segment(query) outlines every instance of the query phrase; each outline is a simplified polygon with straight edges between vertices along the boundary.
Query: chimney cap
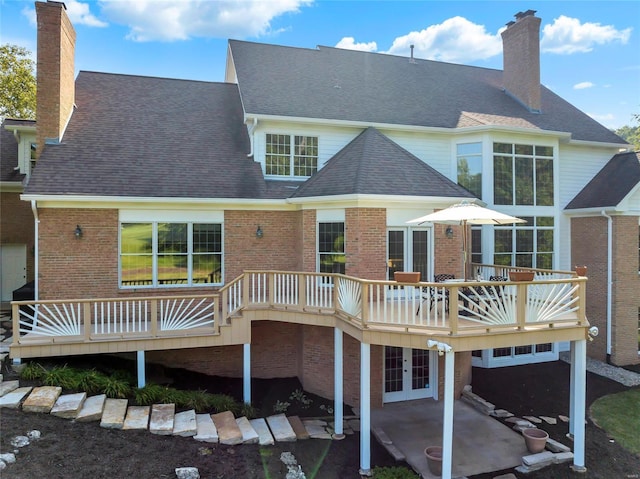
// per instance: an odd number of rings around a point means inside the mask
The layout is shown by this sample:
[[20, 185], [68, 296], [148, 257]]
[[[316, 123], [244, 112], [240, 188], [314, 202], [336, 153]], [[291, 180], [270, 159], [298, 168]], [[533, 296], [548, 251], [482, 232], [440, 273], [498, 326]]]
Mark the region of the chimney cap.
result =
[[66, 11], [67, 9], [66, 5], [65, 3], [61, 1], [51, 0], [47, 0], [47, 3], [60, 4]]
[[530, 9], [524, 12], [519, 12], [515, 14], [515, 18], [518, 20], [519, 20], [528, 16], [530, 16], [535, 15], [536, 11]]

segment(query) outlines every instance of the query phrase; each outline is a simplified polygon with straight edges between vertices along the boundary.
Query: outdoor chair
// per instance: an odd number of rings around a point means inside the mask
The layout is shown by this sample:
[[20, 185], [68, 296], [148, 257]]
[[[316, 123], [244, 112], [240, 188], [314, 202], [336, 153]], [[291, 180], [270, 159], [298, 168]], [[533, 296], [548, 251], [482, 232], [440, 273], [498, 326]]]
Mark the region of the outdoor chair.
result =
[[[436, 287], [427, 287], [422, 289], [421, 302], [415, 314], [418, 315], [423, 302], [428, 300], [429, 302], [430, 309], [434, 309], [434, 305], [437, 305], [438, 301], [445, 301], [445, 311], [449, 311], [449, 290]], [[438, 274], [434, 276], [434, 282], [439, 283], [446, 282], [444, 281], [455, 279], [455, 275], [444, 273], [442, 274]]]

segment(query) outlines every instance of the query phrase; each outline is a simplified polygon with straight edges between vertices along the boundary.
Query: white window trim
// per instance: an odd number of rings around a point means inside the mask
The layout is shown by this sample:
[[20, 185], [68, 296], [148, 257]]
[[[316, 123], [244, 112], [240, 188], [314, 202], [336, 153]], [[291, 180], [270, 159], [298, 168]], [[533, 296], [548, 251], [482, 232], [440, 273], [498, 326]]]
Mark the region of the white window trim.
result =
[[[264, 132], [264, 177], [270, 179], [276, 179], [305, 180], [311, 177], [313, 175], [305, 176], [298, 176], [293, 174], [294, 168], [295, 144], [295, 136], [317, 138], [317, 147], [318, 153], [316, 157], [316, 173], [320, 168], [320, 137], [316, 135], [312, 135], [299, 133], [295, 133], [271, 131]], [[266, 174], [267, 166], [267, 160], [268, 156], [267, 149], [268, 144], [267, 139], [267, 135], [274, 135], [289, 136], [290, 140], [290, 150], [289, 157], [291, 174], [287, 175]]]

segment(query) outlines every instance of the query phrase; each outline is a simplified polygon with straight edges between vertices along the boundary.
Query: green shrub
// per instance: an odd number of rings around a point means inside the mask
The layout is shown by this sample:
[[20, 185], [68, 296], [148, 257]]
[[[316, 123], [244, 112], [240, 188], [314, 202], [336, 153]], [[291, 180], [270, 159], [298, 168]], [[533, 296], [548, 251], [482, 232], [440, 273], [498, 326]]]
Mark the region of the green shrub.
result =
[[70, 389], [74, 390], [78, 388], [80, 377], [79, 371], [75, 369], [67, 367], [67, 365], [62, 366], [56, 366], [49, 370], [46, 370], [41, 379], [42, 383], [46, 386], [59, 386], [65, 389]]
[[181, 401], [180, 406], [189, 409], [193, 409], [197, 412], [204, 412], [208, 410], [209, 406], [210, 399], [210, 395], [205, 391], [182, 391], [180, 398]]
[[46, 369], [39, 363], [35, 362], [30, 362], [25, 365], [24, 369], [20, 373], [20, 378], [24, 380], [41, 380], [45, 373], [46, 373]]
[[157, 403], [161, 403], [166, 396], [166, 387], [152, 383], [148, 383], [142, 388], [135, 388], [133, 391], [134, 400], [136, 404], [141, 405], [151, 405]]
[[373, 470], [373, 479], [418, 479], [419, 476], [409, 469], [405, 467], [375, 467]]
[[285, 413], [288, 409], [291, 404], [289, 402], [277, 400], [275, 405], [273, 407], [273, 411], [276, 413]]
[[210, 400], [209, 407], [217, 413], [227, 411], [227, 410], [231, 411], [235, 414], [239, 412], [240, 408], [236, 402], [233, 397], [223, 394], [211, 394]]
[[257, 417], [258, 415], [258, 409], [254, 407], [251, 403], [243, 403], [240, 407], [240, 415], [243, 416], [247, 417], [248, 419], [252, 419]]
[[103, 392], [101, 388], [104, 381], [105, 376], [94, 369], [86, 371], [81, 371], [79, 377], [77, 388], [79, 391], [83, 391], [90, 395], [99, 393]]
[[100, 379], [100, 391], [108, 397], [111, 398], [126, 399], [131, 392], [131, 386], [127, 381], [113, 375], [111, 376], [102, 376]]

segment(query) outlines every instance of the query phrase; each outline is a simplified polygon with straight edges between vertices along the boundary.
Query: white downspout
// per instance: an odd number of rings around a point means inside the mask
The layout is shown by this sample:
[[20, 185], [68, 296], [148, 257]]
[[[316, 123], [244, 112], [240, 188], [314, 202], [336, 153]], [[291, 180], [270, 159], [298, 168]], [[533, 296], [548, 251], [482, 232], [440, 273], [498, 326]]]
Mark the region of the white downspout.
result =
[[34, 217], [34, 300], [37, 301], [39, 300], [39, 280], [38, 282], [39, 274], [39, 248], [38, 244], [39, 230], [39, 220], [36, 200], [31, 200], [31, 206]]
[[253, 123], [249, 126], [248, 131], [248, 132], [250, 139], [250, 153], [246, 156], [251, 157], [254, 155], [254, 132], [257, 127], [258, 121], [258, 119], [254, 117], [253, 119]]
[[608, 223], [607, 234], [607, 307], [606, 330], [606, 355], [607, 363], [609, 363], [611, 358], [611, 353], [612, 335], [611, 330], [612, 308], [612, 249], [613, 245], [612, 236], [612, 217], [606, 214], [604, 210], [602, 210], [601, 215], [606, 218]]

